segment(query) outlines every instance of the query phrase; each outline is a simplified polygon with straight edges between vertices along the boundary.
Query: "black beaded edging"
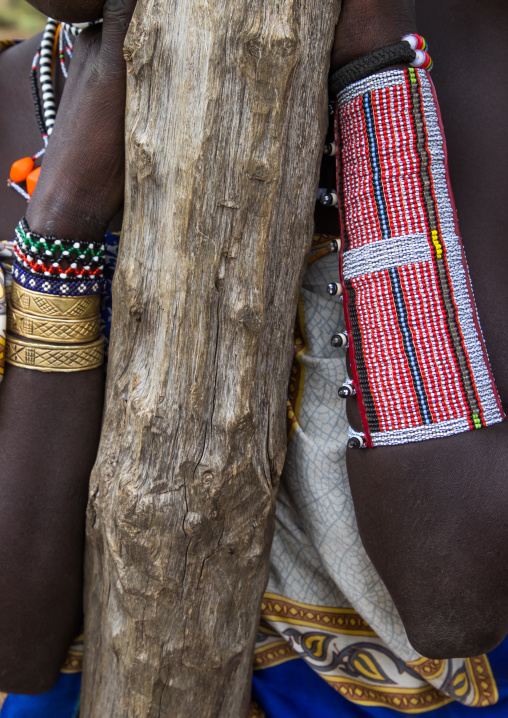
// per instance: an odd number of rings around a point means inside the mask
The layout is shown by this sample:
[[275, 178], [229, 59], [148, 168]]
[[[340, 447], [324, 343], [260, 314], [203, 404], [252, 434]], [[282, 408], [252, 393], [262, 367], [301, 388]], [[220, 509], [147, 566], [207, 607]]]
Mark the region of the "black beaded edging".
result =
[[354, 60], [344, 66], [331, 75], [329, 82], [330, 97], [334, 98], [340, 92], [352, 83], [362, 80], [374, 73], [384, 69], [387, 67], [401, 63], [411, 63], [416, 59], [416, 54], [407, 41], [402, 41], [381, 48], [360, 58]]

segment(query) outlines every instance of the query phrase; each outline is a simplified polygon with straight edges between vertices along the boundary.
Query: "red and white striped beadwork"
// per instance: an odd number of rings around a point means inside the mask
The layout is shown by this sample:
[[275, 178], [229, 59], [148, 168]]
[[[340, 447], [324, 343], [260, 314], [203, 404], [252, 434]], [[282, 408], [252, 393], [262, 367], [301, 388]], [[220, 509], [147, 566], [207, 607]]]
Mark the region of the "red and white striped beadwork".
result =
[[443, 437], [503, 421], [504, 415], [493, 379], [478, 318], [449, 184], [445, 142], [433, 86], [425, 70], [412, 69], [383, 72], [351, 85], [338, 95], [336, 114], [337, 169], [342, 230], [341, 271], [352, 368], [361, 410], [367, 446], [390, 445]]

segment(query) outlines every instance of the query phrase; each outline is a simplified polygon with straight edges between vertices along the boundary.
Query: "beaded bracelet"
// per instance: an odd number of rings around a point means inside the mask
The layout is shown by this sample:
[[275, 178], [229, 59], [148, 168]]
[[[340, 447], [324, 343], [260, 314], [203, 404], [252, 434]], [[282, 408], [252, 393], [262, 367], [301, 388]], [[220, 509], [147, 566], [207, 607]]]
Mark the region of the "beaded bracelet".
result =
[[104, 290], [104, 280], [95, 278], [87, 279], [83, 278], [79, 279], [72, 279], [60, 280], [36, 275], [16, 263], [12, 267], [12, 273], [13, 279], [21, 285], [32, 291], [50, 295], [69, 296], [74, 296], [102, 294]]
[[16, 253], [18, 263], [33, 273], [59, 279], [101, 277], [104, 269], [103, 259], [104, 255], [104, 243], [96, 243], [75, 242], [65, 239], [58, 239], [54, 237], [43, 237], [29, 229], [26, 219], [22, 218], [16, 229]]
[[76, 241], [68, 239], [60, 239], [53, 237], [47, 238], [30, 231], [26, 226], [26, 221], [23, 217], [15, 231], [16, 237], [16, 243], [20, 252], [42, 258], [57, 259], [64, 258], [68, 261], [83, 261], [92, 260], [97, 261], [104, 257], [105, 247], [104, 243]]
[[103, 272], [104, 268], [105, 246], [104, 242], [88, 242], [52, 237], [44, 237], [35, 232], [31, 231], [25, 218], [21, 218], [15, 231], [16, 239], [14, 246], [16, 260], [12, 269], [12, 276], [20, 285], [34, 292], [63, 296], [74, 296], [100, 294], [104, 288]]
[[62, 267], [61, 261], [57, 261], [49, 263], [42, 259], [36, 259], [30, 255], [26, 255], [20, 252], [19, 248], [16, 246], [15, 250], [17, 261], [19, 264], [35, 274], [42, 275], [46, 277], [54, 277], [64, 280], [68, 278], [79, 278], [102, 277], [104, 265], [95, 266], [94, 262], [84, 266], [80, 267], [74, 262], [67, 267]]
[[348, 86], [392, 65], [407, 64], [430, 71], [432, 67], [432, 61], [428, 53], [426, 40], [422, 36], [415, 34], [410, 34], [403, 37], [400, 42], [379, 48], [366, 55], [349, 62], [331, 75], [329, 83], [330, 93], [333, 98]]
[[504, 421], [504, 414], [491, 371], [476, 309], [449, 183], [445, 141], [433, 85], [426, 71], [411, 68], [376, 74], [350, 86], [338, 95], [335, 121], [339, 207], [342, 228], [341, 275], [352, 372], [365, 434], [351, 432], [349, 447], [393, 445], [447, 436]]

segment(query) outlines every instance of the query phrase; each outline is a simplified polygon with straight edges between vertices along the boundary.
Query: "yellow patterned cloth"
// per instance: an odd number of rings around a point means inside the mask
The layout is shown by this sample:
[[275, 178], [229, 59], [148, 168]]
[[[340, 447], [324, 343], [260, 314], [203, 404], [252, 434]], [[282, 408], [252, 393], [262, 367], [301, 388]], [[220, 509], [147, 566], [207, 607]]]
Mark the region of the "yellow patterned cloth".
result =
[[2, 381], [4, 373], [5, 357], [6, 330], [7, 326], [7, 295], [10, 290], [12, 282], [11, 269], [15, 256], [13, 246], [13, 242], [0, 242], [0, 382]]

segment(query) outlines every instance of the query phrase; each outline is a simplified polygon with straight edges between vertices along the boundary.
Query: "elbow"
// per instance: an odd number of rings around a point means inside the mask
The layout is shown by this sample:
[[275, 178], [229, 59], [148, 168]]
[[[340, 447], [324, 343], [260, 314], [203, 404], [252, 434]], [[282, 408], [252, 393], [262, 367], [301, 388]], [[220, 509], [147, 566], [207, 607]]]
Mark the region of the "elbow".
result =
[[70, 641], [67, 636], [57, 636], [53, 633], [44, 635], [41, 631], [38, 636], [34, 630], [31, 635], [26, 634], [22, 635], [18, 632], [14, 635], [6, 630], [4, 634], [5, 639], [0, 647], [0, 693], [32, 695], [45, 693], [53, 688], [60, 676], [61, 669], [63, 665]]
[[57, 681], [60, 675], [60, 669], [53, 666], [36, 661], [32, 661], [22, 666], [15, 660], [13, 661], [9, 660], [8, 663], [3, 661], [0, 667], [0, 692], [10, 694], [34, 695], [45, 693], [53, 688]]
[[505, 639], [507, 631], [499, 626], [485, 625], [481, 622], [473, 625], [455, 621], [451, 624], [439, 626], [429, 625], [424, 626], [420, 625], [408, 624], [406, 630], [410, 644], [418, 653], [427, 658], [437, 660], [456, 658], [464, 658], [477, 656], [487, 653], [495, 648]]
[[487, 653], [497, 647], [504, 639], [508, 633], [508, 614], [506, 602], [502, 596], [492, 597], [489, 602], [473, 600], [471, 594], [465, 596], [454, 592], [452, 596], [437, 592], [433, 597], [427, 595], [426, 601], [414, 601], [399, 606], [399, 611], [410, 643], [417, 652], [430, 659], [444, 659], [473, 657]]

